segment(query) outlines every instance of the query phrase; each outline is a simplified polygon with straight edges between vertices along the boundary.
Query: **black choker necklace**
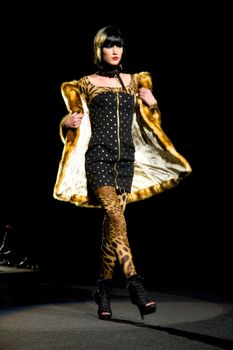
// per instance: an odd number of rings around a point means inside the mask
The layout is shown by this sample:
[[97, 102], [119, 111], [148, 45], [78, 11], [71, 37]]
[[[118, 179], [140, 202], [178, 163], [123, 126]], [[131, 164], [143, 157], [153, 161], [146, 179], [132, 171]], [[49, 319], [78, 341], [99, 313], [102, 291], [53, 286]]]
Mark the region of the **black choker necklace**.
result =
[[111, 78], [114, 77], [119, 76], [119, 75], [121, 71], [121, 67], [119, 66], [108, 65], [106, 64], [105, 66], [101, 66], [97, 72], [98, 75], [107, 77]]

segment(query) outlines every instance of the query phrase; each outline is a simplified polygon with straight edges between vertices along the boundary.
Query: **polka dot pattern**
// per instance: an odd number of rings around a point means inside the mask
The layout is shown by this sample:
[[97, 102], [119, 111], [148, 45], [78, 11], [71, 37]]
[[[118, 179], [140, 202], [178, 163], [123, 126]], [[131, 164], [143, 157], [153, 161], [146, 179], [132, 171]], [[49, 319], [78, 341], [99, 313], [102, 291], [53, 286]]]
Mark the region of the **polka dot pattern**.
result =
[[89, 105], [89, 111], [92, 133], [88, 149], [85, 156], [86, 162], [85, 161], [87, 179], [89, 188], [92, 190], [100, 186], [108, 186], [110, 185], [130, 193], [134, 168], [134, 152], [135, 152], [131, 130], [134, 108], [134, 95], [126, 92], [115, 91], [110, 89], [102, 91], [91, 99]]

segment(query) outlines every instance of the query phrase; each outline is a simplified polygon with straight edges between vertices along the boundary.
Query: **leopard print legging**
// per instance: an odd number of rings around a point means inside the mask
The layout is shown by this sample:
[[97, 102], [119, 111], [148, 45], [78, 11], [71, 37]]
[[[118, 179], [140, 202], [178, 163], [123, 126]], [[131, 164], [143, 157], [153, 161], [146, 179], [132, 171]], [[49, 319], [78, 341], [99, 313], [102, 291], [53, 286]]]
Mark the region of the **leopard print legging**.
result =
[[126, 223], [124, 213], [127, 200], [127, 193], [117, 195], [115, 188], [111, 186], [100, 186], [95, 191], [95, 195], [105, 212], [103, 223], [102, 232], [101, 257], [101, 264], [100, 279], [112, 279], [113, 273], [117, 257], [124, 274], [126, 278], [137, 273], [136, 272], [127, 235]]

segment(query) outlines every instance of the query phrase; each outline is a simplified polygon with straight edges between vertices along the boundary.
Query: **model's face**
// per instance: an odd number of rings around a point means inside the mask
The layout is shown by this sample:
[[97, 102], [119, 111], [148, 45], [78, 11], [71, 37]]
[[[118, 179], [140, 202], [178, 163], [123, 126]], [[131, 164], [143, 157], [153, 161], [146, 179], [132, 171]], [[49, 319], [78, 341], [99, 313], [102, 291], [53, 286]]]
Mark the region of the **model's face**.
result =
[[123, 51], [123, 47], [121, 47], [114, 45], [114, 46], [107, 48], [108, 47], [103, 47], [102, 52], [102, 59], [107, 63], [111, 65], [118, 65], [120, 62], [122, 57]]

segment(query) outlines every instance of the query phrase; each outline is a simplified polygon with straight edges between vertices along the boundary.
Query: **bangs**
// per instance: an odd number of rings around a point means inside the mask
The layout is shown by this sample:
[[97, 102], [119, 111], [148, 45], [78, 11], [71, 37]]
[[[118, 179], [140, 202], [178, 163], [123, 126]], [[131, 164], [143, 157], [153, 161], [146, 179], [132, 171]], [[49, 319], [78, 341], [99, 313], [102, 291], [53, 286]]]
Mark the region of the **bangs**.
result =
[[111, 36], [107, 38], [106, 39], [103, 44], [103, 47], [108, 48], [110, 48], [114, 46], [121, 47], [125, 46], [124, 45], [124, 42], [123, 37], [122, 39], [119, 35], [118, 37], [114, 36]]

